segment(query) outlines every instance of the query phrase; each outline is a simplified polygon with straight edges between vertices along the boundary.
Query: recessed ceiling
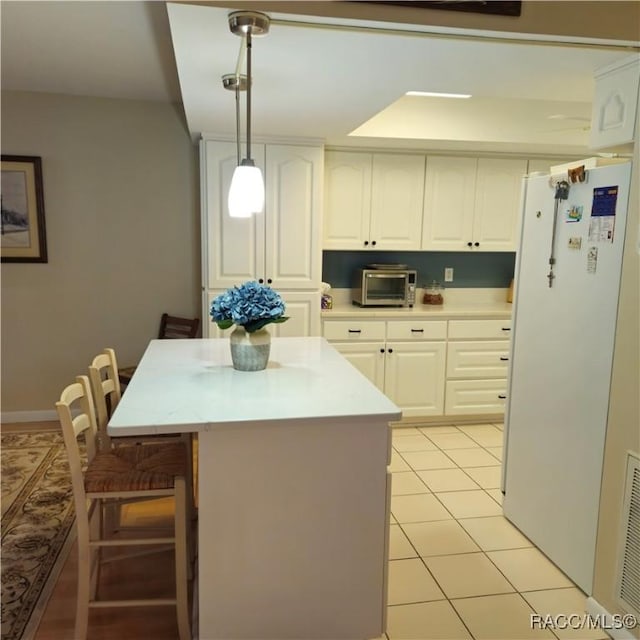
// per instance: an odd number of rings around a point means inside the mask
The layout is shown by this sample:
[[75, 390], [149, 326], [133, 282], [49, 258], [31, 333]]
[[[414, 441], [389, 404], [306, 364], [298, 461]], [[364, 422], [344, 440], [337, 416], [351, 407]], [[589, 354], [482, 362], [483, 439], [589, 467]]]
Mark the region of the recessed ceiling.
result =
[[[584, 153], [588, 147], [588, 131], [583, 118], [590, 119], [595, 70], [627, 55], [610, 49], [579, 48], [554, 45], [520, 44], [463, 38], [442, 37], [309, 23], [307, 17], [274, 15], [269, 35], [253, 40], [253, 130], [256, 135], [319, 137], [334, 145], [368, 145], [454, 149], [509, 151]], [[222, 88], [221, 75], [234, 71], [240, 40], [228, 30], [227, 9], [168, 3], [168, 11], [179, 78], [188, 125], [192, 134], [233, 132], [233, 96]], [[474, 97], [468, 100], [404, 96], [410, 90], [469, 93]], [[552, 121], [548, 117], [559, 113], [578, 120]]]
[[[361, 29], [363, 23], [351, 20], [347, 29], [335, 20], [273, 14], [270, 34], [254, 40], [253, 129], [257, 136], [297, 136], [321, 138], [331, 145], [556, 153], [585, 153], [589, 142], [584, 119], [590, 117], [594, 70], [628, 55], [621, 50], [510, 43], [425, 35], [412, 26], [410, 32]], [[233, 94], [223, 88], [220, 76], [235, 70], [240, 40], [228, 30], [227, 9], [202, 5], [155, 2], [16, 2], [2, 1], [1, 45], [2, 89], [47, 92], [117, 98], [183, 102], [186, 123], [194, 139], [206, 133], [235, 134]], [[468, 101], [404, 97], [410, 89], [474, 94]], [[565, 120], [550, 120], [549, 115], [565, 115]]]

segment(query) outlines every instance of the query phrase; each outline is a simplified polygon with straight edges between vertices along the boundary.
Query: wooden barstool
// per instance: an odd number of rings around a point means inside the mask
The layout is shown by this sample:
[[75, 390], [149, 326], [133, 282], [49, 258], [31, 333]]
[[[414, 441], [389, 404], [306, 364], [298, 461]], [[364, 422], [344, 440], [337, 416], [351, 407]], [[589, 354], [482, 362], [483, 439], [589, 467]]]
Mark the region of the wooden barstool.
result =
[[[117, 447], [99, 452], [97, 445], [97, 425], [90, 383], [87, 376], [78, 376], [75, 382], [64, 389], [56, 406], [62, 429], [70, 467], [76, 517], [78, 556], [78, 585], [74, 639], [86, 640], [89, 620], [89, 609], [93, 607], [175, 606], [180, 640], [191, 640], [188, 598], [188, 578], [190, 523], [186, 482], [188, 472], [186, 447], [181, 442]], [[169, 544], [174, 547], [176, 578], [174, 598], [105, 600], [99, 598], [99, 571], [103, 549], [130, 546]], [[173, 536], [122, 538], [106, 536], [103, 517], [105, 508], [113, 504], [121, 504], [160, 498], [172, 495], [175, 501]], [[86, 464], [83, 460], [78, 441], [82, 434], [86, 447]], [[108, 557], [109, 561], [119, 560], [127, 556]]]

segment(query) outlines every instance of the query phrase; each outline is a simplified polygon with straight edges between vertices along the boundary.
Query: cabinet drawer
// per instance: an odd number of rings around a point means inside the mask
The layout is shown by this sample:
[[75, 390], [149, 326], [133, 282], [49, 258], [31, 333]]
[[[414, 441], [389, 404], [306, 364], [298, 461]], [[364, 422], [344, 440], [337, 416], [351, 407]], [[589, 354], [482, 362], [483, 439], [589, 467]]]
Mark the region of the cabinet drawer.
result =
[[447, 346], [447, 378], [502, 378], [507, 376], [509, 353], [509, 343], [506, 339], [501, 341], [449, 342]]
[[449, 320], [448, 339], [509, 339], [511, 331], [511, 319], [500, 319], [477, 320]]
[[504, 412], [507, 383], [507, 379], [497, 379], [493, 380], [452, 380], [446, 382], [445, 403], [445, 415], [486, 414], [499, 414]]
[[385, 321], [339, 320], [325, 320], [323, 328], [323, 336], [330, 341], [385, 340]]
[[387, 321], [387, 339], [392, 340], [445, 340], [447, 336], [447, 323], [445, 320], [431, 321], [399, 321]]

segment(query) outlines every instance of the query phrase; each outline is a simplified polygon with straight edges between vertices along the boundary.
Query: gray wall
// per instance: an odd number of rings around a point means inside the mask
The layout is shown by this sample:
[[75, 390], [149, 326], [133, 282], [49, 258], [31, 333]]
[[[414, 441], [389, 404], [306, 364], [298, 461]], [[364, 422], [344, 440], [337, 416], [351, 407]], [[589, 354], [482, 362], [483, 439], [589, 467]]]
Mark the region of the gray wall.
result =
[[161, 312], [192, 317], [200, 315], [199, 212], [197, 149], [187, 134], [180, 105], [2, 91], [2, 154], [41, 156], [49, 263], [3, 263], [1, 271], [2, 373], [1, 402], [4, 417], [8, 411], [52, 410], [62, 388], [86, 371], [92, 357], [107, 346], [115, 348], [120, 364], [136, 364], [150, 338], [156, 337]]

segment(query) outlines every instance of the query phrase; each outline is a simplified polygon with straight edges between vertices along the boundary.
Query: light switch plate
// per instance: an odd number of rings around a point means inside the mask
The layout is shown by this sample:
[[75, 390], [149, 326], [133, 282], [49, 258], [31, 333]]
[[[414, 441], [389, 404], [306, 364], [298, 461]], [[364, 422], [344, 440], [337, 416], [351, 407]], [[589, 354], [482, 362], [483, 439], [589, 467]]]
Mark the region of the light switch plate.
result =
[[445, 268], [444, 273], [444, 281], [447, 282], [452, 282], [453, 280], [453, 272], [454, 272], [453, 268]]

